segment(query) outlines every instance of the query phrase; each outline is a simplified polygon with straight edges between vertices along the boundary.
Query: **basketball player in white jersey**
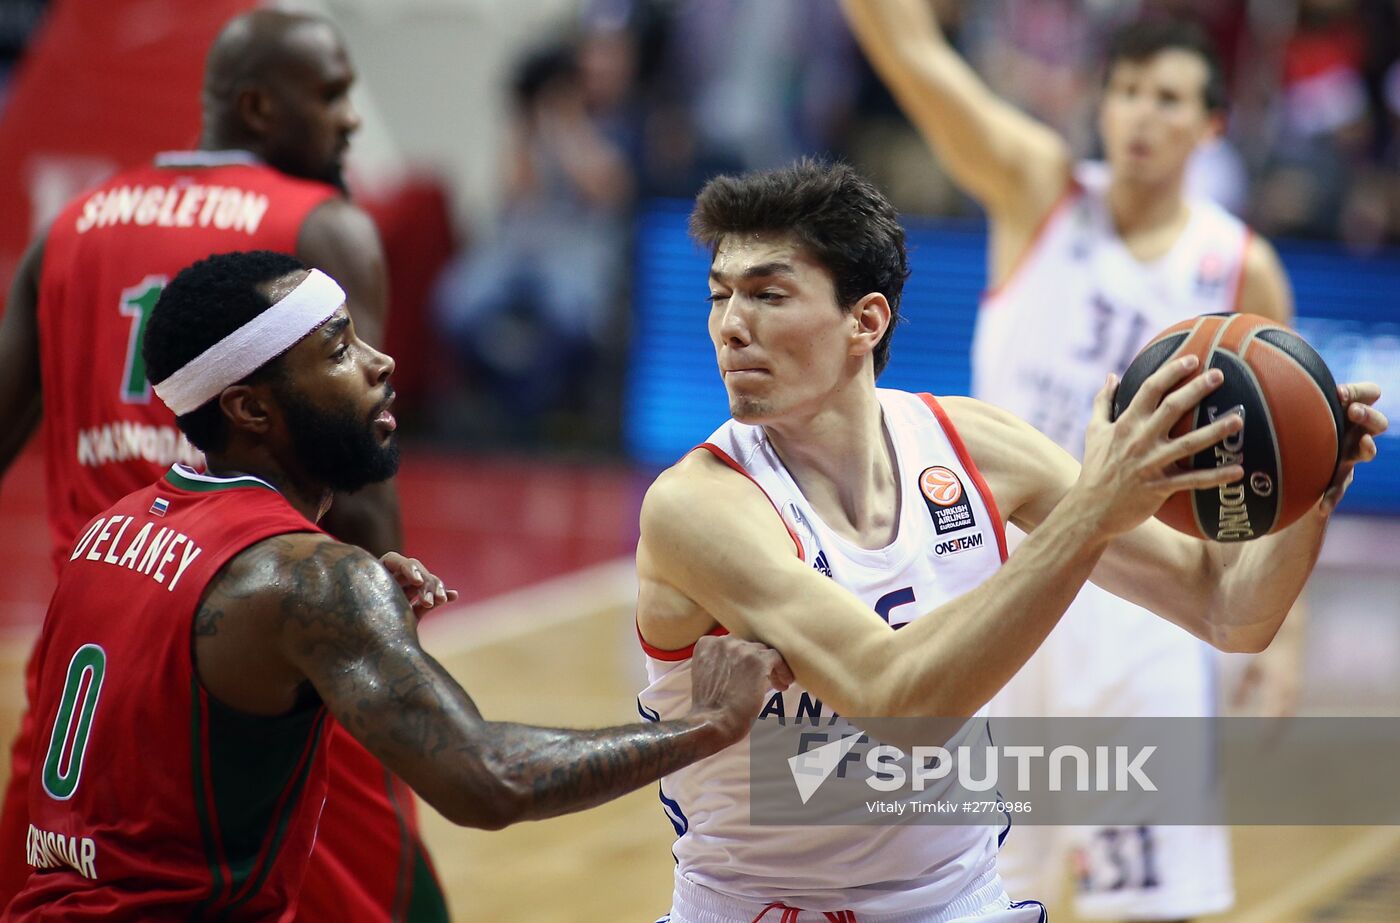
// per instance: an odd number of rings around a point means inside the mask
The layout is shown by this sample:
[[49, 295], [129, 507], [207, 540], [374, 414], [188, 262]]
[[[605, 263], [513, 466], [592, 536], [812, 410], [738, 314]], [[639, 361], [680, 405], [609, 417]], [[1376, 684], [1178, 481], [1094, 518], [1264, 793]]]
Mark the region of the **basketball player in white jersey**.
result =
[[[1219, 381], [1210, 371], [1166, 395], [1194, 367], [1194, 358], [1165, 364], [1116, 422], [1108, 421], [1114, 378], [1098, 391], [1082, 464], [1031, 426], [983, 402], [877, 389], [907, 270], [903, 231], [885, 197], [849, 168], [804, 162], [780, 171], [714, 179], [699, 194], [691, 230], [711, 251], [709, 331], [734, 418], [657, 480], [644, 501], [638, 554], [638, 623], [651, 682], [638, 699], [643, 715], [661, 721], [682, 708], [690, 685], [689, 651], [701, 636], [728, 632], [765, 642], [782, 653], [798, 682], [770, 698], [758, 720], [817, 717], [976, 715], [1044, 639], [1087, 578], [1133, 600], [1222, 649], [1259, 651], [1271, 641], [1312, 567], [1328, 517], [1357, 463], [1375, 456], [1374, 434], [1385, 428], [1374, 384], [1340, 387], [1351, 433], [1336, 483], [1316, 508], [1286, 531], [1241, 546], [1194, 541], [1149, 518], [1170, 492], [1240, 478], [1239, 467], [1182, 474], [1172, 463], [1243, 425], [1233, 414], [1176, 440], [1166, 432]], [[748, 746], [736, 746], [662, 780], [662, 803], [678, 834], [671, 923], [804, 923], [808, 920], [878, 923], [1034, 923], [1044, 918], [1040, 904], [1010, 902], [996, 873], [997, 827], [791, 827], [750, 825]], [[1003, 538], [1008, 521], [1031, 533], [1008, 558]]]
[[[979, 312], [973, 352], [973, 394], [1021, 417], [1078, 457], [1096, 392], [1106, 373], [1121, 372], [1154, 334], [1179, 321], [1199, 314], [1242, 310], [1291, 323], [1292, 294], [1272, 248], [1221, 207], [1182, 192], [1191, 154], [1222, 130], [1225, 104], [1222, 68], [1203, 33], [1185, 23], [1145, 22], [1126, 27], [1111, 44], [1099, 124], [1108, 163], [1074, 164], [1066, 143], [1048, 128], [997, 98], [945, 41], [925, 0], [847, 0], [848, 17], [867, 55], [954, 180], [983, 205], [990, 220], [990, 285]], [[1208, 716], [1216, 712], [1215, 658], [1209, 646], [1131, 604], [1090, 585], [1032, 660], [993, 702], [993, 712], [1010, 716]], [[1066, 855], [1074, 853], [1077, 912], [1091, 919], [1182, 920], [1227, 909], [1234, 903], [1227, 829], [1218, 827], [1051, 828], [1025, 826], [1006, 839], [998, 860], [1009, 889], [1050, 895], [1064, 877]], [[1268, 679], [1266, 709], [1285, 711], [1296, 688], [1302, 623], [1297, 612], [1269, 653], [1249, 667], [1248, 680]]]

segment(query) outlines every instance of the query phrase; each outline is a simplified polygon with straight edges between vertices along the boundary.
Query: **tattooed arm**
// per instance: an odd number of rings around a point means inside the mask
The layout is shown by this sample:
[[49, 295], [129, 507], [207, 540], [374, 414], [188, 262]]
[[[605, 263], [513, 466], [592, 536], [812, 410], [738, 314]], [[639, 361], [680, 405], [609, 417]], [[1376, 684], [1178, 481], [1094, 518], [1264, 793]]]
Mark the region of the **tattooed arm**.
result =
[[785, 687], [790, 678], [778, 656], [763, 646], [734, 639], [702, 639], [695, 652], [692, 714], [682, 720], [592, 730], [553, 729], [484, 720], [465, 690], [418, 644], [415, 619], [404, 595], [378, 561], [360, 549], [316, 535], [298, 534], [268, 539], [238, 556], [210, 585], [196, 618], [196, 658], [200, 677], [208, 691], [227, 705], [260, 714], [278, 714], [291, 709], [308, 681], [344, 727], [447, 818], [458, 824], [496, 829], [518, 821], [543, 818], [592, 807], [633, 790], [728, 746], [745, 735], [770, 685]]

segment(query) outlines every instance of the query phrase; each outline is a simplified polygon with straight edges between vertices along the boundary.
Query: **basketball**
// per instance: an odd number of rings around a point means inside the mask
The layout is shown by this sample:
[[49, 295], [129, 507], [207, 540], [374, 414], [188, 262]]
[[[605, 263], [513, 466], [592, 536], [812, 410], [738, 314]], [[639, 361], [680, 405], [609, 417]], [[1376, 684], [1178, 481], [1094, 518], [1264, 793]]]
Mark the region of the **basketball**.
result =
[[1244, 469], [1243, 479], [1217, 488], [1179, 492], [1168, 499], [1156, 516], [1170, 526], [1193, 537], [1224, 542], [1248, 541], [1287, 527], [1318, 501], [1332, 480], [1338, 463], [1343, 429], [1343, 412], [1333, 377], [1318, 353], [1294, 332], [1260, 316], [1248, 314], [1216, 314], [1186, 320], [1163, 331], [1143, 348], [1124, 372], [1113, 405], [1114, 419], [1127, 407], [1149, 375], [1171, 359], [1192, 354], [1200, 358], [1196, 376], [1214, 367], [1224, 374], [1223, 384], [1173, 426], [1171, 435], [1177, 437], [1232, 412], [1243, 416], [1245, 428], [1190, 460], [1195, 471], [1240, 463]]

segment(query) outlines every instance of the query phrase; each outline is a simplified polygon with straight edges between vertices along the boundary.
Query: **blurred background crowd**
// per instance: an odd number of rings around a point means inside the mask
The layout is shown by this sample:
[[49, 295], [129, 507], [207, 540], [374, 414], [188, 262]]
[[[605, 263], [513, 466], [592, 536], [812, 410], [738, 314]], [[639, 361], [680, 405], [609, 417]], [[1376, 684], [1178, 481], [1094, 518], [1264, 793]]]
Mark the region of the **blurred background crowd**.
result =
[[[622, 416], [635, 292], [631, 282], [639, 214], [656, 199], [687, 199], [716, 172], [772, 167], [806, 153], [846, 158], [873, 176], [906, 214], [976, 218], [972, 204], [949, 183], [860, 56], [833, 0], [522, 0], [511, 5], [470, 0], [332, 0], [319, 6], [341, 24], [360, 73], [365, 126], [352, 154], [352, 187], [380, 221], [394, 274], [394, 314], [406, 395], [418, 413], [406, 435], [458, 445], [610, 455], [622, 451]], [[1198, 156], [1189, 180], [1270, 237], [1332, 239], [1364, 257], [1400, 242], [1400, 0], [932, 0], [950, 36], [995, 90], [1061, 131], [1083, 157], [1095, 157], [1094, 115], [1105, 41], [1118, 25], [1141, 15], [1181, 15], [1200, 21], [1216, 39], [1228, 75], [1231, 106], [1227, 134]], [[36, 46], [65, 0], [7, 0], [0, 4], [0, 107], [23, 71], [26, 49]], [[30, 164], [28, 230], [64, 196], [42, 190]], [[89, 163], [56, 185], [68, 196], [103, 171], [125, 163]], [[117, 4], [154, 17], [171, 0], [121, 0]], [[15, 254], [3, 255], [0, 275], [7, 275]], [[9, 129], [0, 108], [0, 147]]]

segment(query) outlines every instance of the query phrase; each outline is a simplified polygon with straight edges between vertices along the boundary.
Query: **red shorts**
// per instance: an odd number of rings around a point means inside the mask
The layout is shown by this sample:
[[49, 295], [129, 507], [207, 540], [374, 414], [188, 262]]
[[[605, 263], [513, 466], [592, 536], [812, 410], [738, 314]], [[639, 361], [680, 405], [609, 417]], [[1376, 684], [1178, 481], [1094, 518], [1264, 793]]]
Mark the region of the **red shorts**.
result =
[[330, 747], [328, 795], [298, 906], [297, 920], [306, 923], [343, 923], [365, 921], [405, 923], [447, 923], [449, 917], [440, 885], [418, 834], [414, 796], [407, 785], [392, 775], [338, 723], [332, 723], [328, 741]]

